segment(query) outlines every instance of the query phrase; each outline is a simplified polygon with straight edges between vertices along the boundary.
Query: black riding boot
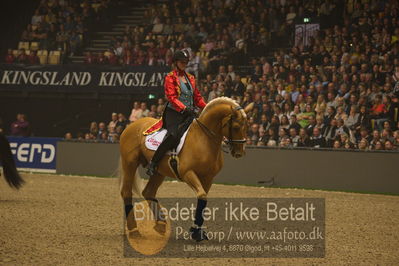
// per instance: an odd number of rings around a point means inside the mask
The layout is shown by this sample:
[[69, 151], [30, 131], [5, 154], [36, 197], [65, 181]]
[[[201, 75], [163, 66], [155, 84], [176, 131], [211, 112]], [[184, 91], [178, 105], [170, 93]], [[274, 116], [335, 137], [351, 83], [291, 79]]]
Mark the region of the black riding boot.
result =
[[171, 135], [167, 135], [158, 148], [155, 152], [147, 168], [147, 172], [146, 172], [150, 177], [156, 174], [159, 162], [160, 162], [168, 150], [171, 150], [176, 144], [176, 140], [175, 136]]

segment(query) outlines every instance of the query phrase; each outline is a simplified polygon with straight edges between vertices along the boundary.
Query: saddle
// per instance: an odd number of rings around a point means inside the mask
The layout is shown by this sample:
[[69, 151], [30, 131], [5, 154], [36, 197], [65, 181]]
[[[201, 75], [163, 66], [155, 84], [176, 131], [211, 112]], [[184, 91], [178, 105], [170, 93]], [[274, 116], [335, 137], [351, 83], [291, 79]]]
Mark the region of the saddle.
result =
[[[163, 120], [162, 118], [158, 120], [151, 126], [146, 130], [142, 134], [146, 136], [145, 143], [146, 147], [151, 150], [156, 150], [159, 146], [167, 133], [167, 129], [163, 128]], [[174, 150], [177, 156], [183, 146], [187, 133], [192, 122], [194, 119], [189, 117], [183, 121], [179, 126], [177, 135], [177, 139], [180, 141], [174, 145]]]
[[[155, 151], [159, 146], [163, 140], [167, 133], [167, 129], [161, 128], [148, 135], [147, 133], [145, 140], [145, 145], [147, 149]], [[184, 144], [185, 139], [188, 131], [188, 128], [183, 134], [176, 148], [176, 154], [179, 154]], [[172, 151], [170, 151], [166, 154], [170, 155]]]

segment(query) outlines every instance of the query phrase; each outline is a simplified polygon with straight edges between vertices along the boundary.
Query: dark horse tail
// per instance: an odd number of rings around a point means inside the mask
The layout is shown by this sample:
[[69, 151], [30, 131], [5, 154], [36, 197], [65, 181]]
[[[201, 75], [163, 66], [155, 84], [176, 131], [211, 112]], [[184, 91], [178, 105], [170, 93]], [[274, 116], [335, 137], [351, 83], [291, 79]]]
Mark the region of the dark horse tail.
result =
[[0, 133], [0, 161], [3, 166], [3, 170], [5, 178], [9, 185], [14, 188], [18, 189], [23, 185], [25, 181], [22, 179], [17, 170], [16, 167], [11, 151], [10, 145], [7, 139], [4, 135]]

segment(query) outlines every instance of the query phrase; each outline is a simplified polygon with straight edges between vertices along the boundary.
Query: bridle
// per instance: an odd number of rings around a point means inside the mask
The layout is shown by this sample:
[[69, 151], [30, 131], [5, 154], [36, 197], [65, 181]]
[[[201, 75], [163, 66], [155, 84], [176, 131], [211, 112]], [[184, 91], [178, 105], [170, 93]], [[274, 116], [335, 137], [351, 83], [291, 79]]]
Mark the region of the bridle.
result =
[[[233, 118], [233, 114], [230, 114], [228, 120], [222, 126], [222, 130], [228, 123], [229, 128], [228, 129], [229, 135], [227, 139], [222, 141], [227, 145], [228, 145], [230, 152], [233, 148], [233, 144], [242, 144], [246, 143], [246, 139], [239, 139], [237, 140], [232, 138], [233, 136], [232, 132], [233, 130], [233, 122], [235, 122], [239, 123], [240, 122]], [[213, 131], [208, 128], [201, 122], [196, 118], [195, 119], [200, 126], [202, 130], [210, 136], [212, 140], [214, 140], [218, 145], [220, 144], [215, 141], [216, 135]], [[237, 111], [243, 109], [241, 106], [234, 107], [234, 111]], [[223, 151], [227, 153], [227, 152], [223, 150]]]
[[[222, 127], [223, 128], [225, 127], [228, 122], [229, 126], [229, 130], [228, 128], [229, 134], [229, 135], [228, 139], [224, 141], [228, 146], [229, 144], [230, 150], [232, 149], [232, 145], [236, 143], [241, 144], [242, 144], [246, 143], [246, 139], [234, 140], [233, 138], [232, 140], [233, 122], [235, 122], [239, 123], [240, 122], [235, 119], [233, 119], [233, 115], [231, 113], [228, 120]], [[237, 111], [243, 109], [241, 106], [238, 106], [234, 108], [234, 111]]]

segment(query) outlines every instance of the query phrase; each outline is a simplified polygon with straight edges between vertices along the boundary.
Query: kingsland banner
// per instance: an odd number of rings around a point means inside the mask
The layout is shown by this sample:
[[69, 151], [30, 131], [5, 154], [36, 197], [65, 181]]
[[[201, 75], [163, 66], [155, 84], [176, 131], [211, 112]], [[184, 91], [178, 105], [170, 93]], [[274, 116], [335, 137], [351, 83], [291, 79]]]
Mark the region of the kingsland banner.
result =
[[81, 65], [31, 66], [0, 64], [0, 89], [52, 90], [53, 89], [85, 91], [122, 91], [133, 94], [138, 93], [160, 93], [163, 86], [164, 78], [171, 68], [167, 67], [154, 67], [150, 66], [120, 67], [93, 65]]

